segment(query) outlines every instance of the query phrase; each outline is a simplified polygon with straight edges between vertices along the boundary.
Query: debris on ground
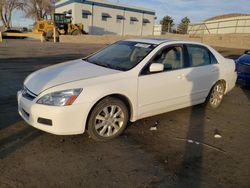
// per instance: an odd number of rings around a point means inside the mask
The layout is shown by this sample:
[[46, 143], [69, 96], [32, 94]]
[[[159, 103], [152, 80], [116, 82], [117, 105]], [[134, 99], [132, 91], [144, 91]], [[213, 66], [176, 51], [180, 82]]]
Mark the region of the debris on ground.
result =
[[207, 147], [211, 149], [213, 149], [220, 152], [225, 153], [227, 153], [222, 149], [217, 147], [210, 144], [199, 141], [200, 142], [189, 139], [181, 138], [176, 137], [176, 138], [173, 139], [189, 142], [187, 143], [192, 143], [198, 145], [202, 145]]
[[156, 131], [157, 129], [157, 127], [153, 126], [155, 127], [151, 127], [150, 130], [151, 131]]
[[219, 131], [216, 129], [214, 132], [214, 138], [222, 138], [222, 137]]
[[193, 143], [199, 145], [200, 143], [196, 141], [194, 141], [190, 139], [188, 139], [187, 142], [189, 143]]
[[154, 127], [153, 125], [150, 129], [150, 131], [156, 131], [157, 129], [157, 127], [159, 123], [159, 121], [156, 121]]
[[210, 117], [206, 117], [206, 119], [209, 123], [210, 119], [211, 121]]

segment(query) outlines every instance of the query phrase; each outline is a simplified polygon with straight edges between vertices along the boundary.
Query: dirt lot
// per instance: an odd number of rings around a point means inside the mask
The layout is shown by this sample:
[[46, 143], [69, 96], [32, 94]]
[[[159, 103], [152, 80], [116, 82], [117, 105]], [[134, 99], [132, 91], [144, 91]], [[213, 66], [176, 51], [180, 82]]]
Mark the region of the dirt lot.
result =
[[[250, 91], [237, 87], [225, 97], [221, 108], [214, 111], [206, 110], [200, 105], [145, 119], [131, 124], [120, 138], [104, 143], [98, 143], [88, 138], [87, 134], [74, 136], [57, 136], [39, 131], [27, 125], [17, 114], [16, 93], [21, 87], [24, 79], [27, 75], [36, 70], [53, 64], [82, 57], [102, 47], [102, 45], [66, 44], [41, 43], [34, 41], [22, 40], [8, 40], [0, 45], [0, 187], [163, 187], [191, 187], [196, 188], [205, 187], [214, 188], [223, 187], [228, 188], [232, 187], [242, 188], [250, 187], [250, 114]], [[236, 58], [242, 51], [230, 49], [217, 49], [227, 57]], [[149, 131], [150, 127], [154, 125], [157, 120], [159, 123], [156, 131]], [[217, 139], [213, 137], [216, 130], [220, 132], [223, 138]]]

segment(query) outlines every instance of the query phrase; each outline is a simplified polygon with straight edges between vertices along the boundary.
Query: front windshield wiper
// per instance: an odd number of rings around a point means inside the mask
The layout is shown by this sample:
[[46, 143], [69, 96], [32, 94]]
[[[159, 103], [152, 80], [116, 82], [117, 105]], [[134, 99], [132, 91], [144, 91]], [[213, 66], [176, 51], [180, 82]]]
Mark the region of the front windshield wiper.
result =
[[87, 59], [83, 59], [83, 60], [96, 65], [107, 68], [118, 70], [123, 71], [127, 71], [125, 69], [114, 65], [101, 63], [102, 62], [96, 62], [90, 61]]
[[106, 67], [113, 69], [122, 71], [126, 71], [124, 68], [110, 64], [105, 64]]

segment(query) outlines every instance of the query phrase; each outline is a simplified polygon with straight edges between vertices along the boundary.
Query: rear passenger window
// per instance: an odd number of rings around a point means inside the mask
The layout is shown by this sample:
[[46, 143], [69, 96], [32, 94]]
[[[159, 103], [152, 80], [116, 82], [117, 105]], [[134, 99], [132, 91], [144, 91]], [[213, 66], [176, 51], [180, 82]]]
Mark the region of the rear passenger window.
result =
[[189, 58], [190, 65], [191, 67], [202, 66], [211, 64], [210, 57], [210, 53], [205, 47], [196, 45], [187, 45], [188, 54]]

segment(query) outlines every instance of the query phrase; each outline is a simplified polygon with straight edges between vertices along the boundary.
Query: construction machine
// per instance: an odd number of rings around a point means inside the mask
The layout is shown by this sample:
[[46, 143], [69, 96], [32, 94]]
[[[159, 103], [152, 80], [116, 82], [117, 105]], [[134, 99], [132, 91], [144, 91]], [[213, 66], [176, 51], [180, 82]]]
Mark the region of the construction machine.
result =
[[[48, 19], [40, 20], [36, 21], [33, 29], [33, 33], [40, 34], [41, 32], [45, 36], [46, 40], [48, 40], [54, 37], [55, 34], [56, 36], [58, 39], [59, 37], [59, 35], [80, 35], [84, 33], [83, 28], [84, 30], [84, 28], [83, 24], [72, 24], [72, 17], [70, 16], [68, 16], [64, 13], [55, 13], [52, 15], [52, 19]], [[55, 29], [55, 33], [54, 32], [54, 27]]]

